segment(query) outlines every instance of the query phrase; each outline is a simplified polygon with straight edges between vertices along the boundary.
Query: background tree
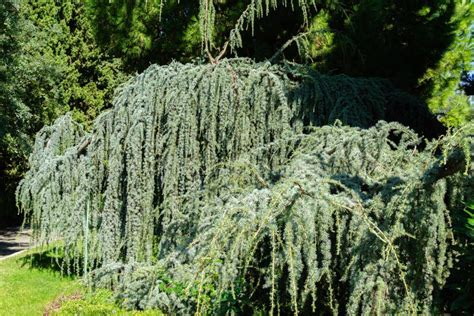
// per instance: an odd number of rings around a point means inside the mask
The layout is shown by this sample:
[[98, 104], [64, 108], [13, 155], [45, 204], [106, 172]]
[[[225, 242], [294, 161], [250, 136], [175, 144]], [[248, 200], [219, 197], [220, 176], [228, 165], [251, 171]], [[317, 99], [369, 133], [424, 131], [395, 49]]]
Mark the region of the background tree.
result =
[[470, 70], [473, 50], [472, 44], [471, 27], [473, 16], [473, 5], [468, 1], [459, 1], [447, 0], [426, 2], [417, 0], [409, 1], [361, 0], [363, 1], [342, 1], [343, 10], [334, 10], [323, 16], [333, 34], [331, 42], [327, 44], [327, 53], [319, 57], [318, 66], [327, 71], [355, 76], [373, 76], [386, 78], [392, 81], [397, 87], [417, 96], [427, 103], [431, 110], [436, 113], [443, 112], [445, 116], [444, 122], [451, 125], [458, 125], [470, 118], [469, 106], [466, 99], [458, 94], [462, 71]]
[[19, 53], [20, 49], [19, 40], [23, 23], [20, 16], [18, 1], [7, 1], [0, 2], [0, 204], [2, 208], [2, 222], [9, 222], [16, 213], [15, 205], [12, 192], [14, 192], [19, 173], [24, 169], [27, 156], [29, 152], [28, 147], [29, 142], [28, 127], [28, 122], [31, 117], [30, 109], [23, 103], [21, 97], [22, 91], [18, 77], [20, 70], [20, 66]]
[[72, 110], [79, 121], [86, 122], [95, 117], [106, 105], [106, 100], [112, 96], [114, 88], [120, 83], [124, 82], [126, 78], [121, 71], [121, 60], [109, 58], [106, 54], [102, 53], [95, 43], [92, 26], [86, 16], [83, 1], [69, 1], [64, 3], [51, 0], [47, 1], [31, 1], [27, 0], [23, 2], [21, 13], [28, 20], [32, 29], [23, 45], [22, 56], [25, 66], [24, 81], [27, 86], [27, 97], [30, 107], [38, 109], [38, 117], [42, 124], [48, 123], [62, 113]]
[[24, 1], [19, 2], [4, 2], [2, 13], [3, 24], [1, 41], [2, 49], [2, 100], [1, 123], [2, 159], [2, 194], [2, 217], [7, 219], [1, 223], [6, 224], [11, 222], [10, 218], [15, 218], [16, 211], [13, 195], [14, 189], [27, 167], [27, 158], [31, 150], [34, 135], [43, 126], [49, 124], [62, 114], [72, 111], [77, 120], [86, 124], [98, 115], [107, 105], [116, 87], [128, 78], [123, 73], [120, 59], [112, 58], [101, 52], [95, 42], [91, 25], [85, 14], [85, 7], [82, 1], [59, 2], [55, 1]]

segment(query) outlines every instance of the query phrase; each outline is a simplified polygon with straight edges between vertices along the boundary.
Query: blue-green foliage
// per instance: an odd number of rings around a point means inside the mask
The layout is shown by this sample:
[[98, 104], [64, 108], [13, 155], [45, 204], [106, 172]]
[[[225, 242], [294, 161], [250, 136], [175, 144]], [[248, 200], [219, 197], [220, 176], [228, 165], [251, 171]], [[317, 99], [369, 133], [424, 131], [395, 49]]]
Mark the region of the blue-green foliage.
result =
[[214, 64], [197, 65], [175, 63], [165, 66], [152, 66], [120, 89], [112, 109], [96, 118], [92, 131], [87, 132], [67, 115], [38, 133], [29, 171], [17, 190], [18, 204], [31, 221], [37, 241], [46, 243], [61, 237], [65, 244], [65, 270], [79, 269], [96, 285], [112, 285], [125, 306], [137, 308], [157, 307], [166, 312], [183, 314], [236, 312], [245, 313], [254, 308], [265, 309], [271, 313], [305, 313], [317, 310], [332, 313], [433, 313], [439, 307], [436, 295], [446, 281], [452, 260], [450, 214], [465, 197], [464, 187], [472, 185], [471, 151], [473, 126], [468, 125], [444, 138], [426, 144], [411, 130], [397, 123], [376, 122], [390, 112], [394, 94], [384, 81], [320, 75], [308, 67], [292, 64], [255, 63], [245, 59], [226, 59]]

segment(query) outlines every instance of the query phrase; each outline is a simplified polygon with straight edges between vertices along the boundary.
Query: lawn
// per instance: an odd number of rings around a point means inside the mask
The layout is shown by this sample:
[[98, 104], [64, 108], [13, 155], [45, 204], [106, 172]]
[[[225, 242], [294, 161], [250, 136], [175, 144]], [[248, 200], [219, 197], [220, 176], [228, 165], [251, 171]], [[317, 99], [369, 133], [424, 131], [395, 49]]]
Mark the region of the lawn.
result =
[[62, 276], [54, 262], [48, 253], [42, 254], [35, 252], [32, 256], [24, 255], [14, 257], [0, 261], [0, 316], [25, 315], [43, 315], [46, 308], [54, 299], [62, 295], [68, 295], [82, 290], [80, 283], [72, 277]]
[[100, 315], [164, 315], [159, 311], [153, 310], [145, 312], [135, 311], [129, 312], [118, 307], [111, 300], [111, 292], [103, 289], [93, 293], [87, 293], [86, 289], [77, 278], [61, 275], [59, 267], [55, 260], [56, 256], [52, 251], [35, 251], [0, 261], [0, 316], [68, 315], [89, 315], [93, 316]]

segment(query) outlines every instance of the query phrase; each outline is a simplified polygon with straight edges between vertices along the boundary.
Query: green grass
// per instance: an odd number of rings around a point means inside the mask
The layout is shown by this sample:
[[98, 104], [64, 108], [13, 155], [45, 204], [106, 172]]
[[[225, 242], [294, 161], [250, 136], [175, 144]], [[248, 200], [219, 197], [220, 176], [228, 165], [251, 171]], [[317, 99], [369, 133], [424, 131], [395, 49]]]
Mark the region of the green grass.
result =
[[[54, 263], [48, 255], [43, 256], [36, 252], [32, 257], [25, 255], [14, 257], [0, 261], [0, 316], [29, 315], [43, 315], [47, 305], [57, 297], [61, 295], [68, 295], [74, 292], [81, 290], [80, 282], [70, 277], [63, 276], [54, 267]], [[32, 261], [34, 266], [29, 265]]]
[[61, 275], [59, 267], [55, 260], [56, 256], [52, 251], [34, 252], [0, 261], [0, 316], [26, 316], [43, 315], [47, 310], [50, 315], [57, 315], [61, 316], [72, 315], [90, 316], [103, 315], [138, 315], [142, 316], [163, 315], [160, 311], [155, 310], [145, 311], [127, 311], [118, 307], [112, 300], [112, 293], [107, 290], [100, 290], [90, 294], [77, 278]]

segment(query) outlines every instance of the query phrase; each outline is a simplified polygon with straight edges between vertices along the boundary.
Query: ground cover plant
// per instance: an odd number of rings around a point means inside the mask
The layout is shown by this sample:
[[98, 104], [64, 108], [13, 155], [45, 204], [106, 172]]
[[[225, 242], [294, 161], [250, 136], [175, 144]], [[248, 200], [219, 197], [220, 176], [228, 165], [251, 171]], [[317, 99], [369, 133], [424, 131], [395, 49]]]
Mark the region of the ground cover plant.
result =
[[402, 103], [414, 115], [406, 115], [407, 121], [427, 115], [419, 103], [380, 80], [320, 75], [308, 67], [287, 63], [275, 65], [268, 62], [258, 63], [245, 59], [223, 59], [210, 64], [171, 64], [167, 66], [152, 66], [117, 91], [113, 109], [98, 116], [90, 133], [66, 115], [38, 133], [28, 172], [17, 191], [19, 206], [30, 219], [37, 241], [44, 243], [60, 238], [64, 240], [64, 271], [81, 271], [92, 286], [112, 288], [123, 307], [140, 309], [155, 308], [176, 314], [246, 313], [258, 311], [272, 313], [399, 313], [408, 314], [441, 312], [439, 294], [448, 277], [453, 258], [451, 212], [464, 209], [464, 201], [472, 194], [473, 182], [471, 157], [473, 125], [467, 125], [439, 139], [428, 141], [400, 123], [385, 123]]

